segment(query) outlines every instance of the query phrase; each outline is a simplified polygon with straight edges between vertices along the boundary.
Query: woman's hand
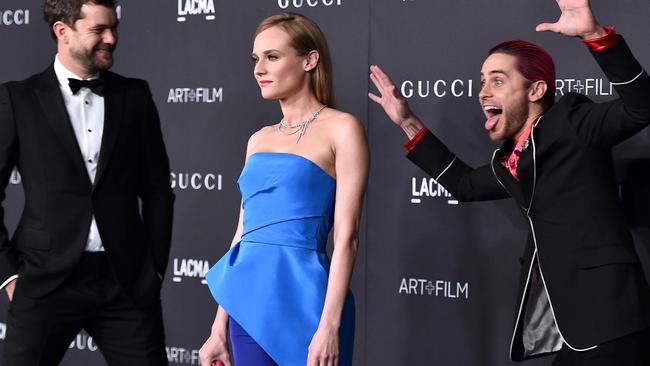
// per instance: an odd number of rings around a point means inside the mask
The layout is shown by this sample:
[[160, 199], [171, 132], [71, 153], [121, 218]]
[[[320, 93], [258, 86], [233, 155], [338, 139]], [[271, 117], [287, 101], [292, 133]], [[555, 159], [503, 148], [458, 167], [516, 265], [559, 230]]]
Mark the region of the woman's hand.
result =
[[307, 366], [338, 366], [339, 360], [339, 333], [338, 329], [324, 327], [319, 327], [312, 339], [309, 349]]
[[214, 360], [220, 361], [223, 366], [232, 366], [228, 349], [225, 331], [221, 332], [213, 332], [203, 345], [199, 351], [199, 358], [202, 366], [222, 366], [218, 363], [213, 363]]

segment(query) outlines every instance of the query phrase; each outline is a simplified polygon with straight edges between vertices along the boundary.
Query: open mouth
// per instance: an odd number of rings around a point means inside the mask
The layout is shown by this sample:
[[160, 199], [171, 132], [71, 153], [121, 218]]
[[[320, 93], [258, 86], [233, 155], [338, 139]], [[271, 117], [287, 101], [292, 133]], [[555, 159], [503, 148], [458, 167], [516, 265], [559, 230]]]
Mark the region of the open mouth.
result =
[[488, 130], [492, 130], [497, 124], [498, 123], [502, 113], [502, 109], [498, 108], [497, 106], [487, 105], [485, 107], [484, 105], [484, 110], [488, 118], [486, 122], [485, 123], [485, 129]]

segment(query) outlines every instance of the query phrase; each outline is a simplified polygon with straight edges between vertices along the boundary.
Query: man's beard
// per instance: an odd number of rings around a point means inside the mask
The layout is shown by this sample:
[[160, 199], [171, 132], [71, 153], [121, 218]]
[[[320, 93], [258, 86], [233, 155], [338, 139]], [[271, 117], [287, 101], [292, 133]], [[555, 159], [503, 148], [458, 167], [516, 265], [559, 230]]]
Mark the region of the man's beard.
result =
[[529, 109], [525, 105], [521, 105], [514, 108], [508, 113], [506, 115], [507, 126], [504, 126], [506, 131], [503, 131], [507, 135], [503, 137], [506, 139], [511, 139], [515, 137], [517, 133], [519, 133], [527, 121]]
[[[105, 44], [101, 44], [88, 51], [83, 49], [71, 50], [70, 54], [72, 58], [76, 60], [91, 74], [110, 69], [113, 64], [113, 59], [112, 54], [115, 47]], [[111, 57], [106, 60], [100, 58], [97, 53], [101, 51], [106, 51], [111, 53]]]

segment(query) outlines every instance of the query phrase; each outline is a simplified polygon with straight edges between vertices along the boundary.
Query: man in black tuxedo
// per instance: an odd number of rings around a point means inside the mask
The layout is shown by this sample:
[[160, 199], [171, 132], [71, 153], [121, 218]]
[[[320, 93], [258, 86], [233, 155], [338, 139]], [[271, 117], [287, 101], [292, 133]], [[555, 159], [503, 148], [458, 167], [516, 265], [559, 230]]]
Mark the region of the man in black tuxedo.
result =
[[122, 77], [107, 70], [112, 66], [118, 25], [114, 0], [45, 0], [44, 12], [57, 44], [57, 54], [52, 65], [44, 71], [23, 81], [0, 85], [0, 203], [4, 198], [4, 192], [13, 168], [17, 167], [22, 177], [25, 205], [19, 224], [11, 241], [4, 225], [4, 213], [0, 207], [0, 281], [11, 299], [7, 323], [7, 333], [2, 364], [14, 366], [55, 365], [59, 363], [73, 338], [83, 328], [92, 336], [110, 365], [167, 365], [160, 298], [161, 283], [169, 255], [174, 197], [169, 184], [169, 164], [162, 137], [158, 115], [146, 81]]
[[552, 365], [611, 366], [650, 366], [650, 293], [621, 207], [611, 154], [611, 147], [642, 130], [650, 123], [650, 78], [633, 56], [622, 37], [611, 27], [602, 27], [594, 18], [588, 0], [556, 0], [563, 14], [555, 24], [539, 24], [537, 31], [553, 31], [569, 36], [582, 38], [620, 96], [617, 100], [598, 104], [579, 94], [571, 93], [554, 102], [555, 70], [551, 57], [540, 46], [524, 41], [505, 42], [494, 47], [482, 66], [479, 99], [487, 120], [484, 126], [493, 140], [504, 140], [502, 147], [493, 152], [491, 164], [474, 169], [462, 162], [415, 116], [388, 76], [376, 66], [371, 66], [371, 78], [382, 96], [369, 94], [370, 98], [381, 105], [392, 121], [400, 126], [411, 140], [406, 146], [409, 159], [433, 177], [462, 202], [513, 197], [529, 224], [529, 234], [526, 247], [510, 355], [516, 361], [560, 352]]

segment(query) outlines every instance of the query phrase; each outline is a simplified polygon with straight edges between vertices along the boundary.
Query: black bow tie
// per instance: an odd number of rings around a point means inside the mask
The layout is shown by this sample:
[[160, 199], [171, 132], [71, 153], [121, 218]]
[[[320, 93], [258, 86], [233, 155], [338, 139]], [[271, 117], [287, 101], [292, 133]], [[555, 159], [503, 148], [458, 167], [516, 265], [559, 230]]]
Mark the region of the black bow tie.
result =
[[99, 78], [91, 80], [81, 80], [77, 79], [69, 78], [69, 86], [73, 94], [77, 94], [80, 89], [84, 87], [88, 88], [94, 93], [103, 97], [105, 84], [103, 79]]

